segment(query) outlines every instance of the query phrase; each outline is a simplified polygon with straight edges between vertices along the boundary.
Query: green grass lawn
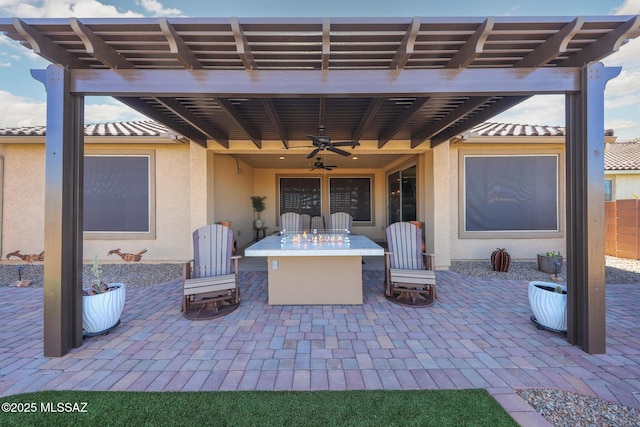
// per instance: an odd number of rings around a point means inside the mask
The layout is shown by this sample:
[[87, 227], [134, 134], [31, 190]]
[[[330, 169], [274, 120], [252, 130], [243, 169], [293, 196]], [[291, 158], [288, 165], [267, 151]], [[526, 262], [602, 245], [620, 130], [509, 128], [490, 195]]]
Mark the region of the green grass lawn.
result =
[[211, 392], [99, 392], [77, 391], [48, 391], [10, 396], [1, 399], [0, 425], [32, 426], [194, 426], [217, 425], [240, 426], [489, 426], [518, 426], [515, 422], [484, 389], [463, 390], [367, 391], [315, 391], [307, 392], [285, 391]]

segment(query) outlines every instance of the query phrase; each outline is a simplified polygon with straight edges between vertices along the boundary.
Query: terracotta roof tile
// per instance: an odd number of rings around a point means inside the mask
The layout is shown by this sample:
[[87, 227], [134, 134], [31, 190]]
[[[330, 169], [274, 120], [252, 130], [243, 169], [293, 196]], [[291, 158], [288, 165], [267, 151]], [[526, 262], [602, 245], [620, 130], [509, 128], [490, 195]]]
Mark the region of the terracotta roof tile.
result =
[[[159, 136], [173, 132], [160, 123], [153, 121], [133, 121], [131, 122], [116, 122], [93, 124], [89, 124], [85, 125], [85, 136]], [[0, 136], [46, 136], [46, 126], [29, 126], [31, 127], [8, 128], [0, 129]]]
[[640, 170], [640, 142], [617, 142], [609, 144], [605, 153], [605, 170]]

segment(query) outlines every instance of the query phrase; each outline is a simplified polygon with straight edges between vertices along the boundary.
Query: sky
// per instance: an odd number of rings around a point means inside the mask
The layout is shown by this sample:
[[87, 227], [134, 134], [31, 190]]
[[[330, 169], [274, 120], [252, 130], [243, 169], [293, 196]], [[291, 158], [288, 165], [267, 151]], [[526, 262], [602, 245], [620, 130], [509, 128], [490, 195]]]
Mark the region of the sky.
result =
[[[449, 0], [445, 1], [421, 0], [161, 0], [0, 0], [0, 18], [139, 17], [327, 17], [394, 16], [591, 16], [640, 14], [640, 0]], [[0, 35], [0, 128], [45, 125], [46, 121], [46, 93], [43, 85], [31, 77], [30, 70], [46, 68], [49, 63], [4, 35]], [[640, 37], [626, 44], [617, 52], [601, 61], [607, 66], [622, 66], [622, 73], [607, 84], [605, 92], [605, 129], [613, 129], [619, 141], [640, 138]], [[491, 120], [496, 122], [564, 126], [564, 97], [559, 94], [533, 97]], [[148, 119], [109, 97], [87, 97], [85, 109], [85, 123], [97, 123], [115, 121], [143, 120]]]

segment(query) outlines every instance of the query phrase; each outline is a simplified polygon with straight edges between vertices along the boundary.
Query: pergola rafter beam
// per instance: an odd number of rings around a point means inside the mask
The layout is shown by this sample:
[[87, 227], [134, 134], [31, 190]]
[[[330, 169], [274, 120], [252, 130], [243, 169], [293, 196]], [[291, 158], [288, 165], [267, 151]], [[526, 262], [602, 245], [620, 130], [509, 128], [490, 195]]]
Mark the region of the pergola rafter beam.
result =
[[273, 102], [270, 98], [262, 98], [261, 100], [264, 108], [272, 124], [279, 136], [285, 148], [289, 148], [289, 142], [287, 133], [281, 121], [276, 108]]
[[236, 45], [237, 54], [238, 54], [246, 70], [252, 70], [257, 68], [257, 64], [254, 57], [251, 49], [245, 35], [239, 22], [238, 18], [231, 18], [231, 26]]
[[482, 53], [486, 41], [493, 28], [495, 21], [494, 17], [488, 17], [450, 60], [446, 63], [445, 68], [466, 68], [478, 55]]
[[214, 140], [227, 149], [229, 146], [228, 138], [219, 131], [199, 117], [174, 98], [161, 97], [157, 97], [156, 100], [166, 108], [170, 110], [199, 131], [209, 138]]
[[45, 36], [31, 26], [20, 19], [16, 18], [12, 20], [12, 24], [15, 29], [29, 44], [35, 53], [39, 55], [53, 63], [62, 65], [68, 68], [79, 69], [88, 67], [88, 64], [82, 61], [72, 54], [60, 46], [56, 44], [49, 38]]
[[384, 102], [384, 98], [373, 98], [369, 104], [365, 113], [362, 117], [356, 130], [352, 136], [352, 140], [358, 141], [362, 136], [373, 120], [377, 112], [381, 106]]
[[328, 18], [323, 19], [322, 38], [322, 64], [321, 66], [322, 70], [328, 70], [329, 66], [330, 52], [331, 51], [330, 46], [330, 38], [331, 40], [330, 31], [330, 22]]
[[75, 33], [84, 43], [86, 51], [103, 64], [113, 69], [131, 69], [136, 66], [126, 59], [104, 41], [101, 37], [97, 36], [94, 32], [76, 18], [70, 18], [70, 25]]
[[320, 98], [318, 114], [318, 124], [319, 126], [324, 125], [325, 116], [326, 108], [326, 98], [322, 97], [323, 98]]
[[416, 39], [420, 29], [420, 17], [414, 17], [405, 34], [389, 66], [390, 69], [403, 69], [413, 53]]
[[529, 98], [531, 95], [527, 96], [523, 96], [505, 97], [497, 101], [493, 104], [474, 115], [457, 126], [446, 129], [432, 137], [430, 143], [432, 148], [449, 139], [465, 131], [474, 127], [479, 124], [484, 122], [518, 104]]
[[640, 27], [640, 15], [636, 15], [620, 25], [614, 30], [607, 33], [596, 41], [560, 63], [559, 66], [566, 67], [577, 67], [582, 66], [590, 62], [595, 62], [616, 51], [625, 43], [629, 35], [637, 31]]
[[419, 132], [412, 136], [411, 145], [414, 148], [435, 135], [443, 131], [479, 107], [492, 99], [492, 97], [470, 97], [469, 99], [450, 112], [438, 122], [428, 126]]
[[420, 97], [415, 99], [413, 103], [397, 118], [395, 122], [380, 135], [378, 141], [378, 147], [381, 148], [388, 142], [401, 130], [418, 114], [424, 105], [429, 101], [430, 97]]
[[168, 21], [166, 18], [159, 18], [159, 25], [163, 33], [169, 44], [171, 53], [175, 55], [178, 61], [187, 69], [203, 69], [204, 67], [174, 28]]
[[158, 110], [149, 105], [147, 102], [139, 98], [131, 97], [114, 97], [119, 101], [137, 111], [163, 124], [177, 133], [182, 135], [206, 148], [207, 146], [207, 141], [206, 136], [196, 130], [185, 128], [179, 123], [173, 119], [163, 114]]
[[242, 115], [232, 103], [228, 99], [218, 98], [214, 98], [214, 100], [222, 109], [233, 122], [243, 131], [256, 146], [256, 147], [261, 148], [261, 138], [259, 134], [253, 129]]
[[558, 32], [553, 35], [545, 42], [533, 50], [513, 66], [516, 67], [531, 67], [542, 66], [551, 61], [559, 55], [566, 52], [569, 43], [582, 27], [584, 23], [584, 17], [578, 17], [570, 23], [566, 25]]

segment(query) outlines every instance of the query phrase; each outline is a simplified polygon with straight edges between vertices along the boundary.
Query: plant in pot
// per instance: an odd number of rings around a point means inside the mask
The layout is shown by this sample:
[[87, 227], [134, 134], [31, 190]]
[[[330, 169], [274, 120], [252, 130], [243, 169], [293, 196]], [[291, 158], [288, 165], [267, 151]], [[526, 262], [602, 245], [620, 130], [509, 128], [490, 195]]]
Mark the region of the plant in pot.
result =
[[555, 274], [557, 276], [561, 269], [563, 262], [563, 258], [559, 251], [549, 251], [545, 253], [537, 254], [538, 268], [540, 271], [551, 274]]
[[93, 336], [107, 333], [119, 324], [125, 301], [126, 294], [125, 285], [122, 283], [111, 283], [107, 284], [102, 281], [102, 267], [98, 264], [97, 255], [94, 258], [91, 270], [93, 277], [91, 281], [91, 287], [83, 290], [82, 303], [83, 301], [83, 326], [84, 336]]
[[266, 196], [251, 196], [251, 199], [253, 208], [256, 213], [255, 228], [263, 228], [263, 223], [261, 219], [261, 212], [265, 210], [266, 208], [264, 201], [266, 198]]
[[528, 295], [530, 307], [533, 313], [531, 319], [539, 328], [543, 328], [558, 332], [566, 332], [567, 328], [567, 292], [566, 285], [537, 281], [529, 282]]

